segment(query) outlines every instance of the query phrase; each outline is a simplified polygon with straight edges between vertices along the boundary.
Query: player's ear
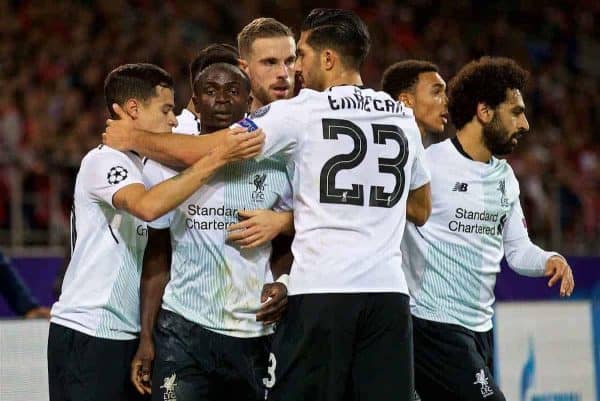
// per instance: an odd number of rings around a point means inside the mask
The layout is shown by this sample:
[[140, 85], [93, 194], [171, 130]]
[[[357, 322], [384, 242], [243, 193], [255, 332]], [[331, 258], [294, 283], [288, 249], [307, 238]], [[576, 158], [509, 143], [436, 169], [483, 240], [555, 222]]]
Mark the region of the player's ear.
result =
[[491, 122], [494, 116], [494, 109], [488, 106], [487, 104], [481, 102], [477, 104], [477, 106], [476, 115], [478, 120], [483, 124], [487, 124]]
[[325, 49], [321, 51], [321, 64], [327, 72], [334, 68], [338, 60], [337, 59], [337, 55], [333, 50], [329, 49]]
[[402, 102], [403, 104], [407, 106], [407, 107], [414, 108], [415, 104], [415, 100], [414, 96], [410, 93], [406, 92], [401, 92], [398, 96], [397, 100]]
[[248, 63], [245, 59], [239, 58], [238, 61], [239, 66], [246, 74], [250, 73], [248, 71]]
[[140, 103], [137, 99], [131, 98], [126, 101], [122, 108], [132, 119], [137, 119], [139, 116]]

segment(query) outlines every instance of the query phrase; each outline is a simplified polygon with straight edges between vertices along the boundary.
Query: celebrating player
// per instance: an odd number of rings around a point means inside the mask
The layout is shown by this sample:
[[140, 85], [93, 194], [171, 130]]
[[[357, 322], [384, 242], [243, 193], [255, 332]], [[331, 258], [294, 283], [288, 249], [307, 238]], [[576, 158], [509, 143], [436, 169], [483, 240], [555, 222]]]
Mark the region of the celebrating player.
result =
[[251, 81], [253, 98], [251, 109], [253, 111], [270, 103], [275, 100], [286, 99], [292, 96], [294, 91], [294, 66], [296, 55], [296, 46], [292, 31], [287, 26], [272, 18], [257, 18], [245, 26], [238, 35], [238, 48], [241, 58], [241, 66], [249, 76]]
[[[423, 149], [420, 135], [411, 111], [385, 93], [363, 88], [359, 69], [368, 51], [370, 41], [366, 26], [353, 12], [341, 10], [316, 9], [306, 18], [297, 52], [296, 71], [301, 74], [306, 88], [296, 98], [274, 102], [256, 111], [252, 119], [268, 133], [264, 157], [276, 155], [295, 162], [294, 188], [294, 215], [296, 234], [293, 245], [294, 263], [290, 276], [290, 295], [288, 308], [275, 335], [266, 384], [270, 400], [340, 400], [345, 398], [384, 401], [410, 398], [413, 392], [412, 333], [407, 288], [401, 266], [400, 243], [407, 213], [413, 221], [423, 225], [430, 213], [429, 176], [421, 161]], [[184, 145], [194, 149], [194, 137], [176, 138], [178, 146], [112, 121], [106, 139], [127, 149], [149, 144], [165, 152], [177, 152], [182, 161], [192, 162], [199, 156], [176, 149]]]
[[493, 346], [492, 323], [495, 279], [504, 255], [510, 267], [520, 274], [528, 276], [549, 276], [549, 287], [560, 281], [560, 296], [570, 296], [574, 286], [572, 272], [565, 259], [556, 253], [544, 251], [530, 241], [519, 199], [519, 184], [509, 164], [497, 157], [511, 153], [520, 139], [529, 129], [522, 93], [527, 77], [527, 72], [510, 59], [485, 57], [464, 66], [449, 84], [449, 103], [450, 115], [458, 131], [456, 137], [428, 147], [425, 154], [431, 170], [433, 212], [427, 223], [421, 227], [408, 223], [402, 244], [403, 264], [410, 290], [414, 328], [415, 368], [416, 389], [423, 401], [453, 400], [476, 401], [506, 400], [493, 377]]
[[[268, 336], [273, 330], [271, 323], [279, 318], [286, 303], [287, 287], [279, 282], [272, 283], [269, 262], [271, 248], [268, 244], [254, 249], [241, 249], [238, 245], [226, 241], [226, 228], [237, 222], [239, 211], [246, 209], [267, 208], [288, 211], [291, 207], [291, 188], [284, 163], [272, 160], [250, 161], [228, 165], [173, 212], [150, 224], [148, 246], [145, 253], [142, 283], [142, 330], [139, 350], [134, 360], [133, 381], [141, 392], [150, 392], [150, 385], [144, 376], [149, 375], [150, 363], [154, 359], [151, 388], [153, 399], [202, 400], [261, 400], [264, 396], [262, 378], [266, 376], [269, 344]], [[194, 105], [201, 115], [201, 133], [209, 133], [226, 127], [243, 118], [250, 104], [250, 84], [247, 76], [237, 65], [237, 59], [233, 54], [227, 62], [212, 63], [207, 56], [205, 67], [194, 77]], [[150, 160], [143, 170], [151, 184], [170, 178], [174, 172]], [[156, 356], [152, 359], [154, 337]]]
[[446, 83], [440, 75], [438, 68], [435, 64], [420, 60], [405, 60], [396, 63], [387, 68], [383, 75], [381, 85], [382, 89], [396, 100], [401, 101], [407, 106], [413, 109], [416, 121], [423, 138], [424, 143], [429, 142], [429, 134], [442, 134], [448, 122], [448, 99], [446, 95]]
[[[142, 160], [139, 155], [132, 152], [123, 153], [102, 145], [88, 153], [83, 159], [76, 182], [72, 215], [72, 238], [73, 254], [64, 279], [60, 299], [53, 305], [48, 345], [48, 361], [50, 401], [79, 399], [100, 400], [133, 400], [137, 396], [128, 379], [129, 364], [137, 346], [139, 327], [139, 285], [142, 253], [146, 242], [146, 227], [143, 221], [156, 219], [185, 200], [221, 166], [242, 154], [252, 155], [262, 140], [260, 136], [222, 132], [219, 137], [222, 145], [204, 151], [205, 156], [190, 168], [149, 190], [145, 188], [142, 178]], [[128, 64], [113, 70], [105, 80], [105, 98], [110, 110], [112, 103], [119, 104], [124, 112], [122, 116], [130, 125], [152, 132], [164, 132], [176, 124], [173, 108], [173, 80], [164, 70], [149, 64]]]
[[267, 134], [263, 156], [279, 155], [296, 162], [294, 214], [296, 234], [292, 247], [295, 260], [290, 275], [289, 304], [275, 335], [267, 381], [269, 400], [340, 400], [344, 399], [381, 400], [409, 399], [412, 394], [412, 353], [411, 326], [406, 283], [400, 268], [401, 256], [399, 246], [405, 221], [408, 192], [422, 193], [423, 202], [415, 202], [416, 220], [422, 224], [429, 215], [428, 183], [429, 177], [421, 162], [422, 143], [412, 113], [386, 94], [363, 87], [359, 70], [369, 48], [369, 36], [365, 24], [351, 11], [315, 8], [305, 20], [298, 45], [296, 68], [305, 87], [296, 98], [287, 101], [275, 102], [256, 112], [253, 119]]

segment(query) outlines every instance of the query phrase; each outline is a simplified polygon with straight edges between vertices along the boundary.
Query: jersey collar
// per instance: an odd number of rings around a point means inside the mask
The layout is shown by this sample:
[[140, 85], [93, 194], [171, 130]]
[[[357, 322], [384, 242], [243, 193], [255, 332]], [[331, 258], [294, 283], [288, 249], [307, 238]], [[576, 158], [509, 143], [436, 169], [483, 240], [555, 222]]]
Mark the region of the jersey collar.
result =
[[[474, 161], [472, 157], [465, 151], [462, 145], [456, 136], [452, 138], [451, 137], [451, 141], [453, 145], [454, 145], [458, 152], [466, 158], [470, 160]], [[491, 158], [486, 162], [484, 163], [488, 164], [492, 164], [493, 158]]]

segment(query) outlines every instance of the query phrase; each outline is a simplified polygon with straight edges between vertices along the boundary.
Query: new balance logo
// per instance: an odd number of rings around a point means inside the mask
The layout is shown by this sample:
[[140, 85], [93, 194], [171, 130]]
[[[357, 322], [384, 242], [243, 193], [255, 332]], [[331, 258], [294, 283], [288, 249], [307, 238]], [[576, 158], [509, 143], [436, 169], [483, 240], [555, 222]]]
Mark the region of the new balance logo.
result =
[[467, 192], [468, 188], [468, 184], [466, 183], [456, 182], [456, 183], [453, 188], [452, 191], [465, 192]]

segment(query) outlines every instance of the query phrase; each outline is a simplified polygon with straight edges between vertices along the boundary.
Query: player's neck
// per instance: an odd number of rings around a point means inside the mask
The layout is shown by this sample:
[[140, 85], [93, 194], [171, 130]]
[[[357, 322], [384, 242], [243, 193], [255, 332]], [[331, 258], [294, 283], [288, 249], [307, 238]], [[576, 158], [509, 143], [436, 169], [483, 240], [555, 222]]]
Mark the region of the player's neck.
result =
[[340, 72], [327, 81], [325, 86], [328, 87], [338, 86], [345, 85], [363, 85], [363, 82], [359, 72], [355, 71], [344, 70]]
[[257, 99], [257, 97], [253, 97], [253, 99], [250, 108], [250, 112], [252, 113], [256, 111], [258, 109], [265, 106], [265, 104], [264, 104]]
[[483, 142], [482, 131], [480, 128], [471, 126], [471, 122], [457, 132], [456, 136], [466, 154], [474, 160], [486, 163], [491, 159], [492, 155], [490, 151], [486, 147]]

